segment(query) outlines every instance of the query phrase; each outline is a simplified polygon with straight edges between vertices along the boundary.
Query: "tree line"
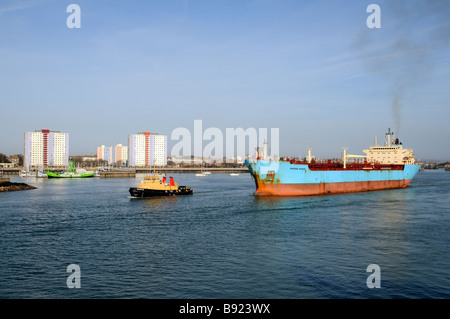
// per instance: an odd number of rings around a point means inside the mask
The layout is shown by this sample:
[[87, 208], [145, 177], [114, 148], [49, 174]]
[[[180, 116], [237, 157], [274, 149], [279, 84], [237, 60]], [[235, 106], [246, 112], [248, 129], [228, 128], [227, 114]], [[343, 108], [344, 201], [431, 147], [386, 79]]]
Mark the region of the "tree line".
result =
[[[6, 155], [2, 153], [0, 153], [0, 163], [10, 163], [9, 156]], [[19, 158], [19, 162], [18, 165], [21, 166], [23, 165], [23, 156], [20, 154], [16, 154], [13, 156], [17, 156]]]

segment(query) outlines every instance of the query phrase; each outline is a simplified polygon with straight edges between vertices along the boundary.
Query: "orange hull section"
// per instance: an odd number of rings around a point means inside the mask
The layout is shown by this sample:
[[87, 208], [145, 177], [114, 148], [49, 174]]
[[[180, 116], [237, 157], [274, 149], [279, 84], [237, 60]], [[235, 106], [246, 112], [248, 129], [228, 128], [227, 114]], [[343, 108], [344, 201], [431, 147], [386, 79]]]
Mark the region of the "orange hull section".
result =
[[348, 193], [369, 191], [398, 188], [404, 188], [409, 184], [411, 180], [394, 180], [390, 181], [375, 181], [353, 182], [331, 183], [301, 184], [288, 184], [260, 183], [254, 195], [263, 195], [290, 196], [313, 195], [327, 194]]

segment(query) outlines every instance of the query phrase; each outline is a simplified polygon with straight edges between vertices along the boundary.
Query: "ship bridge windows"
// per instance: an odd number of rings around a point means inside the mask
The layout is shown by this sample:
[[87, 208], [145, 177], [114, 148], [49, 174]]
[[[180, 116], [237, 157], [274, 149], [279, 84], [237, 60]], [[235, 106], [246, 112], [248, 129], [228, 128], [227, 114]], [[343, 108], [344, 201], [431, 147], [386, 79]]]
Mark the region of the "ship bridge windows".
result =
[[398, 147], [373, 147], [370, 149], [375, 150], [396, 150], [400, 148]]

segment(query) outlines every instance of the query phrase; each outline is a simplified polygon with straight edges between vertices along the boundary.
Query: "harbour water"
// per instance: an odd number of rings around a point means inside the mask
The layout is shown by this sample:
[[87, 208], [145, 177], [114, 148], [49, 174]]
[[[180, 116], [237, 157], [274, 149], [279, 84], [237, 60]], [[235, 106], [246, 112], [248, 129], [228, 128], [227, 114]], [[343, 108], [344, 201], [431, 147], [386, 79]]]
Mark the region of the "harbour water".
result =
[[[193, 174], [173, 175], [180, 185], [192, 186], [196, 193], [191, 196], [144, 199], [129, 198], [128, 188], [138, 185], [140, 178], [59, 180], [28, 178], [11, 178], [11, 182], [24, 182], [39, 187], [35, 190], [0, 193], [0, 298], [216, 298], [264, 299], [345, 298], [450, 298], [450, 256], [450, 173], [442, 170], [419, 172], [407, 189], [336, 195], [283, 198], [261, 198], [253, 196], [254, 184], [249, 174], [234, 176], [220, 173], [198, 178]], [[371, 263], [380, 266], [381, 288], [368, 289], [366, 281], [370, 274], [366, 269]], [[66, 283], [69, 274], [66, 267], [76, 263], [80, 268], [81, 288], [69, 289]]]

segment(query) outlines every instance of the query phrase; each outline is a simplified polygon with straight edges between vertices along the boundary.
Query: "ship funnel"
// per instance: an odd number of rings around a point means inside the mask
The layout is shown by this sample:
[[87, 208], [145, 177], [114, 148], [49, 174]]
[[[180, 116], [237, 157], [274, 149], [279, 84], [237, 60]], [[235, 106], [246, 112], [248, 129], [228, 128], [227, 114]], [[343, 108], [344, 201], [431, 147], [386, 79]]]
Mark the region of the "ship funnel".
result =
[[162, 181], [163, 185], [166, 181], [166, 177], [163, 177]]
[[170, 177], [170, 186], [175, 186], [174, 182], [173, 177]]

